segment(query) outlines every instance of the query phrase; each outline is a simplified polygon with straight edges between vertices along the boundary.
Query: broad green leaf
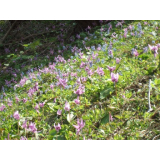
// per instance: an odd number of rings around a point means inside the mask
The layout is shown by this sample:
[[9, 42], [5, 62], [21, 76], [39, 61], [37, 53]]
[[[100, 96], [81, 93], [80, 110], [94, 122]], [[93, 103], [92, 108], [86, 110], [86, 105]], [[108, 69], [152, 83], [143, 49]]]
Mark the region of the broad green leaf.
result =
[[105, 98], [113, 92], [115, 90], [112, 88], [107, 88], [109, 89], [104, 89], [104, 90], [100, 92], [100, 99], [104, 99]]
[[104, 114], [106, 115], [101, 119], [101, 124], [104, 124], [109, 123], [109, 113]]

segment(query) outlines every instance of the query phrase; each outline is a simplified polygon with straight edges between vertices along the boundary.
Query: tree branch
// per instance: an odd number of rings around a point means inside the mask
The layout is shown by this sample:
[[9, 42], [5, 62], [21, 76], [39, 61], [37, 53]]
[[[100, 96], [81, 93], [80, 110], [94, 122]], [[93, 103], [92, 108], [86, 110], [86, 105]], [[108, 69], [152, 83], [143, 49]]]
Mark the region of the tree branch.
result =
[[0, 43], [1, 45], [11, 31], [12, 29], [15, 25], [17, 21], [16, 19], [14, 22], [7, 32], [1, 40]]

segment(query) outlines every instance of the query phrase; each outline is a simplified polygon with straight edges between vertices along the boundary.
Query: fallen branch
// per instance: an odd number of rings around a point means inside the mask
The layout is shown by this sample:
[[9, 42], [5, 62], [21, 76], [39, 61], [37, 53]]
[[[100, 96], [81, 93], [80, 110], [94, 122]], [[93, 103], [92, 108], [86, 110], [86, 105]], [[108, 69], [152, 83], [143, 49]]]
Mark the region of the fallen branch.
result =
[[[49, 32], [44, 32], [36, 34], [33, 34], [26, 37], [22, 39], [24, 41], [32, 37], [34, 37], [45, 34], [49, 33], [53, 33], [55, 31], [51, 31]], [[4, 45], [9, 45], [14, 43], [15, 44], [21, 42], [19, 41], [14, 42], [16, 41], [10, 43], [4, 44], [2, 45], [6, 46]]]
[[11, 31], [12, 29], [15, 25], [17, 21], [16, 19], [14, 22], [7, 32], [1, 40], [0, 43], [1, 45]]
[[151, 140], [155, 140], [158, 136], [159, 138], [160, 134], [158, 135], [157, 135]]

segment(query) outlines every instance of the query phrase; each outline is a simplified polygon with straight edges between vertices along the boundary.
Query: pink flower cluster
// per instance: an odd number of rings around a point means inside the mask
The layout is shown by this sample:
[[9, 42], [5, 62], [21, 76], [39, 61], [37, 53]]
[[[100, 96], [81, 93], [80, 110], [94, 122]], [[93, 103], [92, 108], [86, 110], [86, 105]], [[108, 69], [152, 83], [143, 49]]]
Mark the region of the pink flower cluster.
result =
[[154, 51], [154, 57], [156, 57], [158, 53], [158, 48], [160, 48], [160, 44], [157, 44], [157, 46], [152, 46], [148, 44], [149, 47], [151, 51]]
[[103, 76], [104, 74], [103, 68], [101, 68], [97, 67], [99, 68], [95, 71], [100, 75]]
[[59, 78], [59, 80], [57, 84], [58, 86], [62, 87], [66, 88], [65, 87], [67, 84], [67, 80], [65, 79]]
[[25, 120], [22, 125], [22, 128], [25, 129], [26, 129], [30, 131], [34, 133], [37, 132], [37, 129], [34, 123], [31, 122], [28, 127], [28, 129], [27, 128], [27, 120]]
[[75, 127], [77, 132], [76, 131], [77, 136], [79, 133], [85, 125], [85, 122], [83, 122], [82, 118], [80, 123], [79, 119], [77, 119], [77, 125], [73, 125], [74, 129]]
[[17, 111], [15, 111], [13, 115], [13, 117], [17, 120], [21, 119], [20, 118], [19, 112]]
[[3, 105], [0, 107], [0, 111], [3, 111], [4, 109], [5, 107], [6, 109], [5, 105]]
[[85, 91], [85, 86], [80, 85], [78, 89], [75, 91], [73, 92], [78, 95], [82, 95]]

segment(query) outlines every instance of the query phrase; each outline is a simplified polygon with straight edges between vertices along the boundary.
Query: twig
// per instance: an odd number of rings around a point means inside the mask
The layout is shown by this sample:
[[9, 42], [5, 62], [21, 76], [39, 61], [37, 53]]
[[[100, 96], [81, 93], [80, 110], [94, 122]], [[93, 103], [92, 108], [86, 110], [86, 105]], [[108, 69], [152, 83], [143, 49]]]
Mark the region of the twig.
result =
[[40, 35], [50, 33], [55, 32], [53, 31], [49, 31], [51, 32], [46, 31], [48, 32], [37, 33], [39, 34], [33, 34], [28, 36], [21, 40], [23, 40], [23, 41], [31, 37], [39, 36]]
[[1, 45], [6, 38], [12, 29], [15, 25], [17, 21], [16, 19], [13, 24], [4, 36], [0, 42]]
[[160, 136], [160, 134], [158, 135], [157, 135], [151, 140], [156, 140], [154, 139]]
[[[56, 31], [48, 31], [50, 32], [46, 31], [48, 32], [37, 33], [39, 34], [33, 34], [26, 37], [22, 39], [24, 41], [32, 37], [33, 37], [45, 34], [50, 33], [54, 33]], [[8, 43], [6, 44], [2, 44], [5, 45], [9, 45], [15, 43], [13, 44], [19, 43], [20, 39], [19, 41], [14, 42], [16, 41]]]
[[148, 98], [148, 108], [149, 106], [148, 112], [150, 112], [154, 109], [151, 108], [150, 99], [150, 95], [151, 83], [151, 79], [149, 79], [149, 85]]

